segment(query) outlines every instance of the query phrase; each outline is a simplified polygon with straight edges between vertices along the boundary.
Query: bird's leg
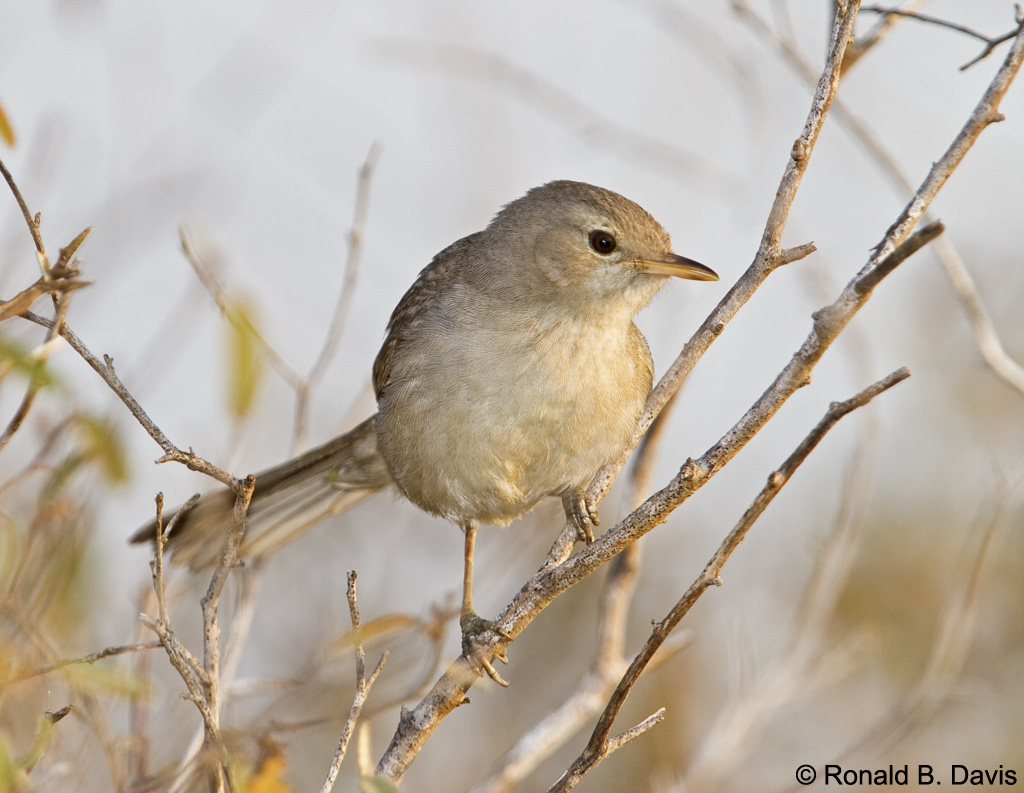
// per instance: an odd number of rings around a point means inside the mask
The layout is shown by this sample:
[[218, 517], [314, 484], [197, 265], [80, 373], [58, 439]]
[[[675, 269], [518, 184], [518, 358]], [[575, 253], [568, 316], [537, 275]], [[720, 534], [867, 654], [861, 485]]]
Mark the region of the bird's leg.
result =
[[[461, 526], [465, 534], [463, 593], [460, 615], [460, 626], [462, 634], [462, 650], [467, 659], [476, 666], [478, 672], [484, 672], [493, 680], [503, 686], [509, 685], [494, 668], [486, 652], [486, 648], [479, 639], [487, 631], [492, 631], [505, 638], [511, 639], [507, 632], [491, 621], [481, 618], [474, 610], [472, 597], [473, 565], [477, 524], [471, 520]], [[507, 664], [507, 655], [503, 649], [493, 656]]]
[[579, 487], [575, 486], [566, 489], [562, 494], [562, 501], [567, 520], [575, 529], [579, 541], [589, 544], [595, 539], [592, 527], [600, 524], [596, 503]]

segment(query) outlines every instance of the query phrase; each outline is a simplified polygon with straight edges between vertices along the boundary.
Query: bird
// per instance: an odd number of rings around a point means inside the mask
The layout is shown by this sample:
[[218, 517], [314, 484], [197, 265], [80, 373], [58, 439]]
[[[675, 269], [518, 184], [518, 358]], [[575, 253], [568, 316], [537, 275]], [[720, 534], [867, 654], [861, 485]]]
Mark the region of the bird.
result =
[[[460, 622], [465, 653], [474, 654], [482, 633], [496, 626], [478, 616], [473, 605], [473, 554], [477, 529], [484, 524], [506, 525], [548, 497], [560, 497], [567, 520], [583, 542], [591, 541], [600, 515], [585, 491], [602, 467], [619, 459], [632, 437], [653, 384], [653, 364], [647, 341], [632, 320], [672, 277], [717, 282], [717, 274], [705, 265], [673, 252], [669, 234], [645, 209], [618, 193], [583, 182], [559, 180], [536, 187], [502, 207], [485, 228], [446, 247], [424, 268], [393, 311], [371, 373], [379, 411], [349, 432], [257, 476], [241, 554], [258, 554], [294, 536], [329, 514], [343, 511], [376, 491], [393, 488], [421, 509], [456, 524], [464, 533], [464, 574]], [[229, 522], [234, 496], [226, 490], [205, 496], [178, 521], [168, 541], [176, 559], [198, 570], [216, 561], [221, 539]], [[154, 523], [134, 535], [135, 543], [153, 538]]]

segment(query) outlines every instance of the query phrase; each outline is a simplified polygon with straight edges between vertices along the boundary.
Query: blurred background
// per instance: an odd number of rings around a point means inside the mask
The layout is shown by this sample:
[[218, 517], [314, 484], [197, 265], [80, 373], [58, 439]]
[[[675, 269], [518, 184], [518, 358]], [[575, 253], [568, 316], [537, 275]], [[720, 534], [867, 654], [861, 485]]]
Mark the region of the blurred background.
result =
[[[564, 178], [593, 182], [637, 200], [671, 232], [676, 251], [715, 268], [719, 284], [671, 283], [639, 318], [660, 373], [752, 259], [787, 158], [810, 106], [810, 91], [779, 45], [819, 74], [831, 24], [829, 2], [752, 0], [744, 12], [725, 2], [340, 3], [321, 0], [154, 4], [114, 0], [43, 0], [0, 7], [0, 107], [10, 131], [0, 153], [35, 213], [51, 257], [87, 225], [95, 228], [81, 251], [89, 287], [74, 294], [67, 321], [94, 353], [112, 355], [121, 378], [171, 440], [242, 476], [292, 455], [297, 393], [254, 342], [253, 326], [293, 370], [305, 376], [322, 348], [345, 277], [360, 169], [373, 166], [338, 352], [310, 393], [303, 449], [344, 431], [374, 411], [369, 374], [391, 309], [436, 251], [485, 225], [498, 208], [541, 182]], [[904, 364], [914, 376], [839, 424], [784, 490], [682, 626], [689, 642], [639, 683], [616, 725], [623, 730], [665, 705], [666, 721], [591, 772], [586, 790], [786, 790], [799, 763], [867, 768], [907, 763], [1024, 769], [1024, 454], [1024, 397], [985, 366], [970, 321], [933, 250], [925, 249], [886, 281], [817, 368], [814, 378], [721, 474], [647, 537], [627, 641], [632, 652], [687, 587], [766, 480], [829, 407]], [[46, 749], [26, 779], [38, 789], [164, 789], [201, 722], [161, 649], [22, 679], [47, 663], [153, 637], [138, 625], [150, 586], [150, 549], [125, 542], [151, 516], [157, 490], [173, 505], [212, 483], [180, 466], [152, 464], [161, 452], [88, 366], [66, 345], [51, 352], [46, 385], [0, 461], [0, 755], [13, 763]], [[368, 654], [393, 653], [371, 697], [367, 754], [376, 763], [397, 724], [397, 706], [458, 653], [457, 609], [462, 542], [456, 529], [385, 493], [320, 526], [231, 581], [225, 621], [253, 620], [232, 677], [224, 724], [255, 775], [278, 757], [283, 781], [297, 791], [321, 785], [352, 697], [345, 571], [358, 570], [362, 616], [377, 627]], [[671, 413], [652, 479], [655, 489], [712, 444], [752, 405], [807, 335], [812, 311], [833, 300], [907, 201], [835, 112], [820, 138], [782, 241], [789, 246], [815, 241], [817, 254], [775, 272], [699, 363]], [[438, 730], [406, 775], [405, 790], [466, 790], [488, 778], [508, 748], [568, 695], [591, 662], [600, 574], [561, 597], [511, 646], [508, 691], [483, 681]], [[962, 72], [984, 42], [912, 19], [897, 25], [845, 75], [839, 99], [916, 186], [958, 133], [1009, 46]], [[1008, 354], [1024, 361], [1020, 227], [1024, 195], [1024, 85], [1014, 85], [1001, 108], [1007, 120], [986, 130], [932, 207], [969, 270]], [[539, 565], [562, 520], [554, 499], [507, 529], [482, 530], [477, 547], [477, 610], [496, 615]], [[7, 189], [0, 201], [0, 294], [6, 299], [38, 278], [31, 238]], [[0, 326], [2, 420], [6, 424], [26, 392], [25, 355], [43, 340], [43, 330], [16, 318]], [[920, 9], [993, 37], [1013, 29], [1012, 3], [933, 1]], [[169, 572], [175, 630], [195, 653], [201, 650], [198, 600], [207, 577]], [[519, 790], [546, 789], [585, 745], [594, 719], [527, 777]], [[182, 255], [179, 227], [187, 230], [228, 315]], [[625, 514], [618, 488], [601, 507], [606, 526]], [[70, 703], [75, 709], [48, 734], [42, 716]], [[337, 789], [353, 789], [357, 758], [349, 756]], [[862, 10], [857, 32], [866, 33], [879, 17]]]

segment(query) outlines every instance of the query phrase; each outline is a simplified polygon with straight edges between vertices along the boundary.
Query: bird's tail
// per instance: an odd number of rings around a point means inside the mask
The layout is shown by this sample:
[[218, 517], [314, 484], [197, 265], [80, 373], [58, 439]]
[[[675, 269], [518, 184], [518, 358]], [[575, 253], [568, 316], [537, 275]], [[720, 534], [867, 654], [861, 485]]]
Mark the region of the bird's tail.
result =
[[[341, 513], [392, 483], [377, 446], [376, 419], [374, 415], [346, 433], [293, 459], [259, 473], [246, 519], [246, 530], [240, 549], [240, 556], [251, 557], [268, 553], [297, 537], [327, 516]], [[198, 570], [214, 565], [218, 559], [231, 519], [235, 498], [228, 489], [204, 494], [178, 521], [167, 539], [174, 561]], [[133, 544], [155, 539], [156, 524], [154, 520], [130, 537]], [[174, 513], [164, 513], [165, 526]]]

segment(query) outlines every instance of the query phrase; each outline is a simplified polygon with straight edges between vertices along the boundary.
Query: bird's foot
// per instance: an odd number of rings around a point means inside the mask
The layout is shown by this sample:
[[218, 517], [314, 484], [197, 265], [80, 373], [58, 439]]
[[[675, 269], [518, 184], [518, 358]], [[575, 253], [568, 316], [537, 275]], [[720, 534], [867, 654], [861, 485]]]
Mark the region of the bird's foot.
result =
[[573, 487], [563, 491], [562, 500], [567, 520], [575, 528], [578, 540], [587, 544], [593, 543], [594, 539], [593, 527], [600, 524], [596, 502], [591, 498], [579, 487]]
[[495, 646], [482, 640], [485, 633], [492, 632], [503, 639], [510, 641], [514, 638], [494, 622], [483, 618], [471, 610], [460, 615], [460, 626], [462, 634], [462, 646], [463, 654], [478, 674], [485, 674], [495, 682], [504, 687], [509, 686], [509, 682], [503, 679], [493, 666], [492, 659], [496, 658], [505, 664], [509, 663], [505, 646]]

